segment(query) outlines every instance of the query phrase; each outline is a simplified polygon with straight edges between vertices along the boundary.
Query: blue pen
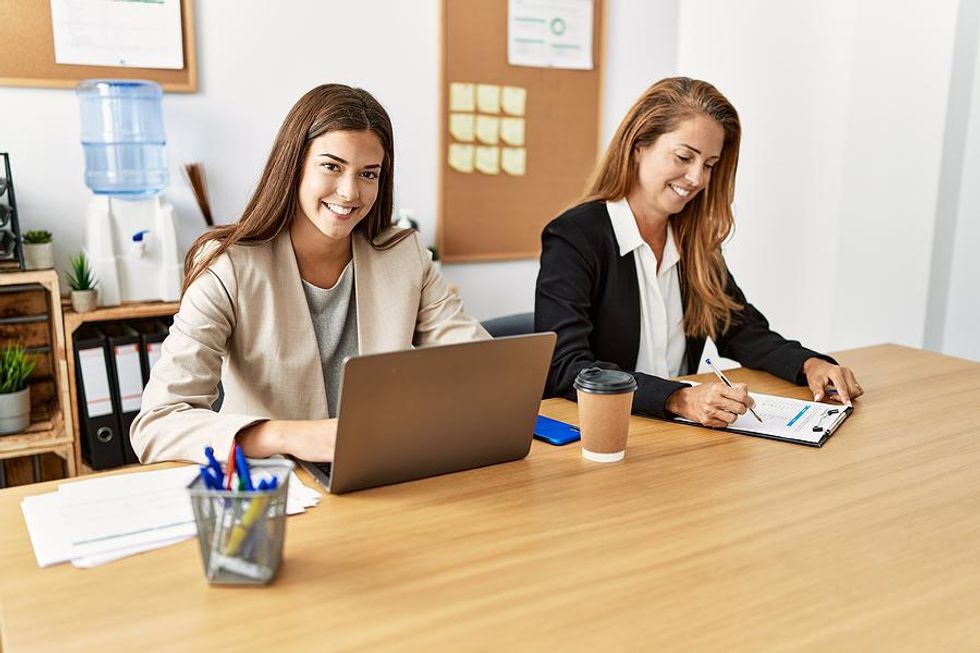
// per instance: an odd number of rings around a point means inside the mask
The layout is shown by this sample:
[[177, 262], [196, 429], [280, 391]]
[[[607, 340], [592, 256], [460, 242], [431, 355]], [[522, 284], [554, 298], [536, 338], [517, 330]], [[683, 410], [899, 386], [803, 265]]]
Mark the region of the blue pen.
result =
[[210, 467], [206, 466], [200, 466], [199, 471], [203, 482], [208, 489], [215, 490], [220, 490], [221, 486], [215, 480], [211, 472]]
[[224, 475], [220, 463], [215, 459], [213, 447], [207, 446], [204, 451], [205, 455], [209, 462], [210, 468], [213, 470], [220, 488], [224, 480]]
[[254, 487], [251, 480], [249, 468], [243, 451], [239, 446], [236, 450], [236, 467], [238, 475], [244, 486], [244, 491], [254, 491]]
[[257, 490], [262, 491], [272, 491], [276, 489], [278, 484], [278, 478], [274, 476], [262, 478], [257, 486]]

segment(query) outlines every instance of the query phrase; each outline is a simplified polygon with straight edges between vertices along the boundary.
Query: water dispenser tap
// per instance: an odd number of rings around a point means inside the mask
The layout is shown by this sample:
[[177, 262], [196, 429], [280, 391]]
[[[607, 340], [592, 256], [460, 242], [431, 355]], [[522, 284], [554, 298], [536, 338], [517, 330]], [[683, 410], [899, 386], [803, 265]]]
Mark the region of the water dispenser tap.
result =
[[148, 230], [141, 230], [141, 231], [134, 233], [131, 240], [131, 251], [132, 255], [138, 258], [142, 258], [145, 254], [145, 247], [146, 243], [145, 239], [145, 235], [151, 232]]

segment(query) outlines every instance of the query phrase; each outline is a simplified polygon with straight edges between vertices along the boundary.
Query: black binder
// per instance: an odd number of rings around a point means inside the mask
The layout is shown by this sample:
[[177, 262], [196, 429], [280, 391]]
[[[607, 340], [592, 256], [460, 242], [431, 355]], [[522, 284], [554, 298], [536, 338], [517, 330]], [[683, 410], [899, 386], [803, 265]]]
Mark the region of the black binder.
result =
[[117, 417], [113, 405], [107, 344], [104, 336], [94, 325], [84, 324], [74, 333], [76, 380], [78, 392], [78, 409], [83, 459], [91, 468], [98, 470], [119, 466], [125, 462]]
[[[151, 369], [155, 363], [162, 356], [162, 343], [169, 334], [169, 328], [173, 321], [172, 315], [159, 318], [136, 320], [126, 323], [140, 334], [141, 342], [141, 360], [143, 372], [143, 382], [144, 386], [148, 383]], [[220, 410], [224, 397], [223, 385], [219, 382], [217, 389], [218, 396], [211, 409], [216, 412]]]
[[155, 319], [146, 319], [126, 323], [140, 335], [140, 356], [143, 382], [144, 386], [148, 382], [151, 368], [161, 354], [162, 343], [168, 335], [168, 326], [162, 321]]
[[98, 329], [106, 336], [108, 347], [108, 355], [114, 411], [119, 421], [119, 431], [123, 448], [124, 459], [127, 464], [140, 462], [131, 444], [130, 428], [139, 412], [144, 385], [141, 358], [141, 338], [139, 333], [129, 326], [120, 322], [99, 324]]

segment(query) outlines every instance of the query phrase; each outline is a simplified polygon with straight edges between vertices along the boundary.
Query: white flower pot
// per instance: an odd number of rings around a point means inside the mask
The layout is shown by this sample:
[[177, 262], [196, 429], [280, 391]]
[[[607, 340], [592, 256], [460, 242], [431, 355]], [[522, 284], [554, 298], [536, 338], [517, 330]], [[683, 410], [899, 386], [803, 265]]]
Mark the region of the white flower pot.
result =
[[33, 270], [53, 268], [54, 266], [53, 243], [49, 242], [47, 243], [35, 244], [23, 243], [24, 265], [26, 270]]
[[88, 290], [71, 290], [71, 301], [74, 311], [80, 313], [93, 311], [97, 306], [97, 289], [92, 289]]
[[19, 392], [0, 394], [0, 434], [4, 435], [23, 432], [30, 425], [30, 388], [26, 387]]

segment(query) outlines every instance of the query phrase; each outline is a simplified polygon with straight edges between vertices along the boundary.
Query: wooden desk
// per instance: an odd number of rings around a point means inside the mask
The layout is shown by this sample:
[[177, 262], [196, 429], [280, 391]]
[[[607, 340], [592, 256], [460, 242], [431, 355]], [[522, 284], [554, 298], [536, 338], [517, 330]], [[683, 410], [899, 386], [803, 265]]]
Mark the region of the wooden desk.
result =
[[[0, 588], [4, 652], [127, 650], [153, 651], [440, 650], [651, 650], [720, 651], [801, 650], [977, 650], [980, 646], [980, 364], [892, 345], [839, 353], [839, 359], [855, 368], [867, 392], [855, 413], [821, 450], [635, 418], [625, 463], [605, 465], [582, 461], [577, 447], [554, 448], [536, 442], [530, 456], [521, 462], [325, 499], [319, 507], [288, 521], [285, 562], [277, 582], [265, 589], [208, 587], [203, 577], [196, 542], [188, 542], [90, 570], [36, 567], [19, 506], [21, 496], [55, 489], [53, 482], [0, 492]], [[760, 391], [807, 394], [763, 374], [740, 369], [731, 375]], [[550, 399], [542, 412], [574, 421], [575, 405]]]

